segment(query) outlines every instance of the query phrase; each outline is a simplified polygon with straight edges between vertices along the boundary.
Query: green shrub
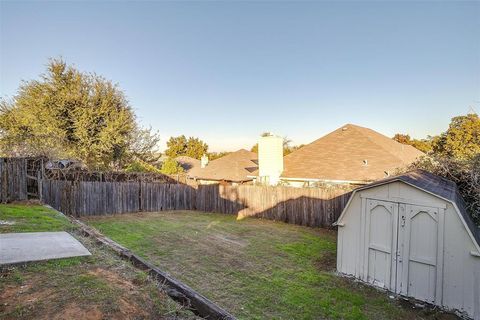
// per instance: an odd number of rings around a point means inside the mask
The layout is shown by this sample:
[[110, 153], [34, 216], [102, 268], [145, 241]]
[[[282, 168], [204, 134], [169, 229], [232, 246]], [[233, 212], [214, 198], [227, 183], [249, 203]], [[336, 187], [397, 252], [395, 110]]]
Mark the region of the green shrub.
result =
[[409, 167], [408, 170], [417, 169], [423, 169], [427, 171], [446, 178], [455, 182], [459, 189], [460, 193], [466, 204], [466, 208], [472, 217], [475, 223], [480, 226], [480, 153], [468, 159], [459, 159], [443, 156], [424, 157]]

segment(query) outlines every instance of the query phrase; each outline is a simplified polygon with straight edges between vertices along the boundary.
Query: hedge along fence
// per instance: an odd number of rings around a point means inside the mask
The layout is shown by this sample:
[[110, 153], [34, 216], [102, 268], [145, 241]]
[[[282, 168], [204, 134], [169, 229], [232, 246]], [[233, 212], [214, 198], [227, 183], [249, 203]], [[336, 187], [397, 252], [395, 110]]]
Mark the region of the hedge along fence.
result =
[[307, 226], [330, 226], [339, 216], [351, 193], [343, 189], [325, 188], [299, 188], [256, 186], [250, 185], [231, 186], [215, 185], [201, 185], [194, 187], [182, 184], [171, 184], [136, 182], [93, 182], [77, 181], [43, 180], [42, 185], [42, 201], [67, 214], [75, 216], [101, 215], [127, 213], [143, 211], [190, 210], [231, 214], [237, 214], [241, 217], [253, 216]]

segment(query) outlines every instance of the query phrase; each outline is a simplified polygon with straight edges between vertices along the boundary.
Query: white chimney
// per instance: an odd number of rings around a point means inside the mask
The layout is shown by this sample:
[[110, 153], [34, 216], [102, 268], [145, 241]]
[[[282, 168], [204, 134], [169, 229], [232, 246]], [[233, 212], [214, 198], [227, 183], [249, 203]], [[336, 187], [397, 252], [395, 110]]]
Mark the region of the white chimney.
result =
[[259, 176], [262, 182], [270, 185], [274, 185], [278, 184], [280, 176], [283, 171], [283, 138], [275, 135], [269, 134], [259, 138], [258, 145]]
[[209, 160], [207, 155], [205, 153], [201, 158], [201, 168], [205, 168], [208, 164]]

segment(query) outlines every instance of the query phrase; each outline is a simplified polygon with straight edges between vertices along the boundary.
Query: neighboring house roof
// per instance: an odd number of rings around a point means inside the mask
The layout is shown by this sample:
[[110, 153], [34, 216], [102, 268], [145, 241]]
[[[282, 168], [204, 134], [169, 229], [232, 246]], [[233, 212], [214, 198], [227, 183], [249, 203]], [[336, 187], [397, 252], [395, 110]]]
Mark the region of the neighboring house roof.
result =
[[284, 169], [282, 177], [293, 179], [314, 179], [338, 181], [365, 182], [377, 180], [386, 177], [386, 172], [392, 173], [398, 168], [406, 166], [424, 154], [412, 146], [399, 143], [373, 130], [350, 124], [346, 124], [340, 128], [284, 157]]
[[[456, 184], [452, 181], [423, 170], [416, 170], [377, 181], [365, 186], [360, 187], [354, 190], [350, 198], [351, 200], [355, 193], [359, 191], [382, 185], [396, 181], [400, 181], [429, 193], [450, 202], [455, 207], [462, 217], [466, 227], [470, 231], [478, 246], [480, 249], [480, 227], [476, 226], [466, 209], [465, 203], [459, 192]], [[348, 202], [344, 210], [336, 223], [340, 222], [344, 215], [349, 204]]]
[[180, 165], [184, 170], [187, 173], [196, 168], [200, 168], [201, 164], [201, 161], [197, 159], [187, 156], [179, 156], [174, 159], [180, 164]]
[[189, 172], [189, 176], [197, 179], [206, 180], [242, 182], [249, 181], [253, 179], [250, 177], [254, 171], [258, 169], [257, 154], [243, 149], [237, 151], [212, 161], [204, 168], [197, 167]]

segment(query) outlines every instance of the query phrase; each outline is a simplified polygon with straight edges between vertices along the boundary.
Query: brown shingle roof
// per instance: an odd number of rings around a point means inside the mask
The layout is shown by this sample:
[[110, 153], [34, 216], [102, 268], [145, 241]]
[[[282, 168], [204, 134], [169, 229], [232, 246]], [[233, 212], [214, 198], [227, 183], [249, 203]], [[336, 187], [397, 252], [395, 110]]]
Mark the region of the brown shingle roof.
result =
[[243, 149], [237, 151], [212, 161], [204, 168], [197, 167], [189, 172], [190, 177], [205, 180], [241, 182], [253, 180], [247, 176], [251, 176], [254, 171], [258, 169], [257, 158], [258, 158], [257, 154]]
[[348, 181], [373, 181], [386, 177], [386, 172], [394, 173], [395, 169], [406, 166], [424, 154], [412, 146], [401, 144], [373, 130], [351, 124], [347, 124], [319, 139], [299, 149], [284, 157], [284, 169], [282, 177], [289, 178], [333, 180]]
[[201, 163], [200, 160], [191, 157], [185, 156], [179, 156], [174, 159], [182, 166], [182, 167], [186, 173], [189, 173], [192, 169], [199, 168], [200, 168]]

